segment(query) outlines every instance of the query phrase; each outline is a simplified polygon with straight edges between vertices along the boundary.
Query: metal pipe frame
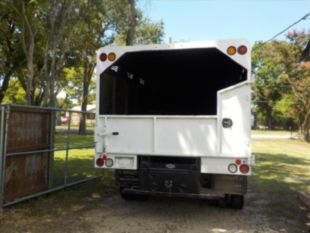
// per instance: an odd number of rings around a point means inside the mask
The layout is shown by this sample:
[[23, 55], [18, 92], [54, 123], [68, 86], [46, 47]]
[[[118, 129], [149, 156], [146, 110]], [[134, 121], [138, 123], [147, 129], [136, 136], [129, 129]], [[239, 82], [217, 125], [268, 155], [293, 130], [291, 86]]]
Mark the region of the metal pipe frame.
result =
[[[88, 146], [76, 146], [70, 147], [70, 134], [72, 113], [89, 114], [95, 114], [95, 113], [84, 111], [67, 110], [58, 108], [44, 107], [24, 105], [15, 105], [0, 105], [0, 208], [10, 206], [29, 199], [37, 197], [69, 187], [90, 181], [102, 177], [102, 174], [97, 175], [94, 177], [89, 178], [85, 178], [72, 182], [68, 183], [68, 170], [69, 154], [69, 150], [80, 149], [89, 149], [94, 148], [94, 145]], [[48, 152], [50, 157], [55, 151], [66, 151], [66, 156], [64, 168], [64, 184], [56, 187], [49, 185], [47, 190], [40, 192], [31, 194], [15, 200], [10, 202], [4, 202], [5, 190], [5, 166], [6, 158], [12, 156], [32, 154]], [[10, 108], [12, 107], [16, 107], [32, 109], [44, 110], [48, 110], [56, 112], [69, 112], [69, 118], [67, 131], [66, 148], [54, 148], [54, 137], [56, 130], [52, 128], [55, 122], [55, 118], [56, 114], [51, 115], [50, 127], [51, 131], [50, 140], [51, 144], [50, 149], [37, 150], [31, 151], [23, 151], [11, 153], [7, 153], [7, 143], [9, 126]]]
[[64, 185], [68, 184], [67, 183], [68, 169], [69, 150], [68, 149], [70, 142], [70, 136], [71, 122], [72, 114], [73, 113], [69, 112], [69, 116], [67, 132], [66, 143], [66, 154], [64, 170]]
[[9, 104], [11, 105], [0, 105], [3, 106], [17, 107], [21, 108], [36, 109], [44, 110], [48, 110], [62, 112], [66, 112], [79, 113], [94, 114], [96, 113], [85, 111], [76, 110], [64, 109], [53, 107], [43, 107], [39, 106], [25, 105], [13, 104]]
[[53, 188], [51, 188], [45, 191], [40, 192], [23, 197], [18, 199], [11, 202], [5, 203], [1, 206], [4, 207], [5, 207], [13, 205], [23, 201], [31, 199], [37, 197], [53, 192], [61, 190], [66, 188], [69, 187], [83, 183], [103, 177], [101, 176], [103, 175], [98, 175], [98, 176], [91, 178], [86, 178], [73, 182]]
[[5, 108], [4, 106], [0, 106], [0, 208], [3, 202], [3, 197], [4, 193], [2, 189], [2, 185], [1, 185], [3, 180], [2, 177], [2, 170], [4, 169], [2, 165], [3, 165], [3, 160], [4, 160], [3, 156], [4, 150], [4, 137], [5, 115]]
[[94, 145], [90, 146], [79, 146], [64, 148], [47, 149], [41, 150], [35, 150], [33, 151], [21, 152], [7, 153], [6, 155], [7, 157], [11, 156], [22, 155], [32, 154], [48, 152], [67, 151], [65, 150], [69, 149], [67, 150], [82, 149], [89, 149], [94, 148]]

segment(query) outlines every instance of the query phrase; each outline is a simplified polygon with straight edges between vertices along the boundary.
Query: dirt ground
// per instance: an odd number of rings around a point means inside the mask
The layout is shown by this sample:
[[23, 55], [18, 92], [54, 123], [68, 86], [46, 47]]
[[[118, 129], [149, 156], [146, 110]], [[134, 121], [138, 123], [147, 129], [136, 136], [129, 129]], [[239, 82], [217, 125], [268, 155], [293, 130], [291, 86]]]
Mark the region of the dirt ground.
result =
[[[7, 233], [21, 232], [26, 233], [52, 233], [56, 232], [67, 233], [78, 233], [82, 232], [93, 233], [161, 233], [186, 232], [197, 233], [204, 232], [221, 233], [225, 232], [252, 233], [264, 232], [277, 233], [296, 233], [309, 233], [310, 213], [301, 208], [293, 192], [287, 195], [279, 195], [279, 193], [263, 193], [258, 190], [251, 190], [246, 196], [246, 203], [243, 210], [235, 210], [219, 207], [215, 201], [155, 197], [145, 201], [123, 201], [115, 191], [107, 193], [103, 192], [94, 192], [82, 187], [77, 189], [81, 194], [79, 200], [70, 200], [70, 191], [62, 191], [58, 193], [36, 199], [4, 209], [0, 221], [0, 233]], [[81, 186], [87, 187], [94, 184], [89, 183]]]

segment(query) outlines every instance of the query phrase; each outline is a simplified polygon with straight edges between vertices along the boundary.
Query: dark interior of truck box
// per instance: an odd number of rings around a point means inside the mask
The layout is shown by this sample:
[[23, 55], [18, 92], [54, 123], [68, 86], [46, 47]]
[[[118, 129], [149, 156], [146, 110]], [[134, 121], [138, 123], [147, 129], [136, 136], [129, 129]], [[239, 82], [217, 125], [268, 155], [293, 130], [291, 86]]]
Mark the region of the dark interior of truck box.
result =
[[100, 101], [99, 108], [100, 114], [133, 115], [217, 115], [217, 92], [220, 90], [236, 84], [245, 81], [247, 77], [247, 70], [220, 51], [215, 48], [206, 48], [204, 49], [188, 49], [129, 52], [120, 57], [115, 63], [100, 75]]

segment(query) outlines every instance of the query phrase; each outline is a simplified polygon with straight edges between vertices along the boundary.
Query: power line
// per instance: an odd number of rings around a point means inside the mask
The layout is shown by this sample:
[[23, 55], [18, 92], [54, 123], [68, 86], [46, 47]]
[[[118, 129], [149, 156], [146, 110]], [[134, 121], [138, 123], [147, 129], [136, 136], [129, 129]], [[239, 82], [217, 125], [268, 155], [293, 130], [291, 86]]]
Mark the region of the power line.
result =
[[307, 14], [298, 20], [287, 27], [283, 30], [278, 33], [268, 40], [265, 42], [269, 42], [273, 40], [277, 37], [282, 34], [295, 25], [304, 20], [308, 20], [307, 19], [310, 15], [310, 13]]

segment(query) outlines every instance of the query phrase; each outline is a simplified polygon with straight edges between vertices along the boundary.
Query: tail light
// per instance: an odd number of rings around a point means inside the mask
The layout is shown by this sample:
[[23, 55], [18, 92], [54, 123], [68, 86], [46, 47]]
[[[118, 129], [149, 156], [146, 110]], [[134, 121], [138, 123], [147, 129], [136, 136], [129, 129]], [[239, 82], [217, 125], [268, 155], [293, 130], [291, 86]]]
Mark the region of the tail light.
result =
[[99, 158], [96, 160], [96, 164], [98, 167], [102, 167], [104, 164], [104, 159], [103, 158]]
[[103, 154], [97, 159], [96, 160], [96, 164], [98, 167], [102, 167], [104, 165], [105, 161], [109, 160], [108, 159], [107, 154]]
[[248, 173], [249, 171], [249, 166], [245, 164], [242, 164], [239, 169], [240, 169], [240, 172], [244, 174]]
[[237, 51], [239, 51], [237, 52], [241, 55], [243, 55], [247, 53], [247, 47], [243, 45], [241, 46], [239, 46]]

